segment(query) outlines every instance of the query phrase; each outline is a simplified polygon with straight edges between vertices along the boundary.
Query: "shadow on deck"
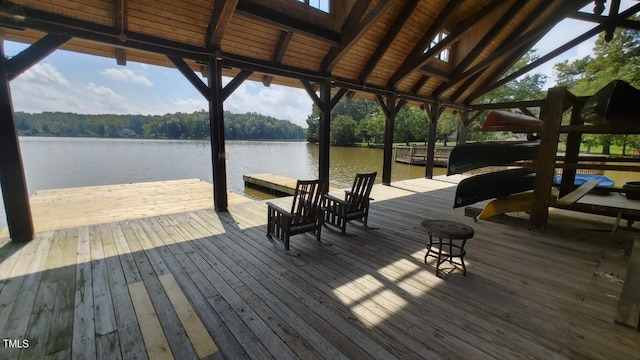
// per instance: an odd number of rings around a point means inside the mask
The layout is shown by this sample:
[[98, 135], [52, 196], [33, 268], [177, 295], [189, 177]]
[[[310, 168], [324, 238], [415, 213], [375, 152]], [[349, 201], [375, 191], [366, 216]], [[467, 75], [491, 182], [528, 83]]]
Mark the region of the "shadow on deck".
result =
[[[625, 229], [611, 236], [609, 219], [582, 220], [568, 213], [554, 211], [546, 234], [488, 222], [473, 223], [460, 209], [451, 210], [455, 184], [418, 179], [374, 187], [369, 224], [381, 230], [348, 229], [358, 237], [343, 237], [325, 230], [321, 237], [334, 246], [318, 246], [311, 235], [293, 236], [291, 245], [301, 256], [288, 256], [281, 245], [266, 239], [266, 205], [262, 200], [230, 207], [228, 214], [205, 209], [37, 233], [36, 240], [24, 245], [5, 242], [0, 249], [0, 333], [4, 339], [28, 340], [28, 348], [1, 348], [0, 358], [40, 358], [50, 355], [63, 358], [79, 355], [112, 357], [239, 358], [361, 358], [569, 358], [626, 359], [640, 353], [640, 333], [613, 323], [628, 258], [618, 253], [636, 235]], [[426, 218], [446, 218], [471, 224], [477, 235], [467, 243], [467, 277], [455, 270], [442, 279], [436, 278], [433, 267], [423, 263], [426, 240], [419, 223]], [[285, 205], [291, 198], [271, 200]]]

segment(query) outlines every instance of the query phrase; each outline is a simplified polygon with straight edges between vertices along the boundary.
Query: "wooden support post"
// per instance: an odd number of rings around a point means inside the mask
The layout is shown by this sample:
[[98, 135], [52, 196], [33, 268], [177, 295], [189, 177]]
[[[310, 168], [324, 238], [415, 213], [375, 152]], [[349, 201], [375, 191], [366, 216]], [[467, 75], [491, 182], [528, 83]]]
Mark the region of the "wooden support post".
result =
[[34, 233], [28, 193], [17, 132], [15, 126], [11, 95], [5, 65], [6, 61], [2, 39], [0, 39], [0, 180], [7, 219], [8, 230], [12, 241], [29, 241], [33, 239]]
[[457, 141], [457, 145], [466, 144], [468, 136], [468, 126], [470, 122], [469, 119], [468, 111], [464, 110], [459, 111], [460, 126], [459, 135]]
[[319, 178], [324, 178], [329, 179], [330, 167], [330, 137], [331, 105], [331, 84], [329, 80], [325, 80], [320, 89], [320, 103], [319, 107], [320, 109], [319, 132]]
[[[567, 164], [577, 163], [578, 162], [582, 133], [580, 132], [568, 132], [566, 143], [565, 158], [564, 163]], [[575, 168], [571, 169], [564, 168], [562, 172], [562, 178], [560, 188], [559, 196], [562, 197], [574, 190], [574, 185], [576, 172], [577, 172]], [[571, 125], [583, 125], [584, 122], [581, 116], [582, 107], [582, 103], [573, 105], [572, 114], [570, 122]]]
[[210, 96], [209, 97], [209, 108], [211, 143], [214, 195], [213, 193], [214, 209], [217, 211], [226, 211], [228, 206], [227, 191], [226, 166], [226, 159], [227, 155], [225, 151], [223, 96], [222, 77], [222, 62], [211, 55], [209, 63], [209, 76], [208, 76]]
[[541, 118], [544, 123], [542, 131], [540, 134], [540, 144], [536, 169], [536, 175], [534, 185], [534, 200], [532, 206], [530, 219], [532, 229], [545, 229], [548, 217], [548, 208], [550, 204], [551, 188], [553, 183], [554, 167], [560, 128], [563, 113], [565, 108], [564, 103], [567, 93], [566, 87], [555, 87], [548, 90], [546, 100], [541, 110]]
[[395, 117], [400, 109], [406, 104], [407, 100], [401, 100], [396, 103], [397, 99], [397, 95], [393, 94], [384, 99], [381, 95], [376, 95], [376, 98], [385, 115], [385, 126], [383, 161], [382, 182], [383, 185], [390, 185], [391, 181], [392, 156], [393, 150], [393, 137]]
[[434, 159], [436, 136], [437, 121], [444, 110], [444, 108], [437, 105], [430, 104], [426, 106], [426, 111], [428, 116], [429, 122], [429, 128], [427, 150], [427, 158], [425, 172], [425, 178], [432, 179], [433, 175]]

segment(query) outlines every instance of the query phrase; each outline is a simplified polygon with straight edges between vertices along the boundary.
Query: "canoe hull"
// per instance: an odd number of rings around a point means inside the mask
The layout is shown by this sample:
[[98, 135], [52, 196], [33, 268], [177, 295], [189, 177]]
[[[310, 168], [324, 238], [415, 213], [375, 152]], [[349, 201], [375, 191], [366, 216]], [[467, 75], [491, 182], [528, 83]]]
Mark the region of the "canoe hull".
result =
[[505, 196], [534, 189], [535, 175], [535, 170], [526, 168], [519, 168], [477, 175], [462, 180], [457, 186], [454, 204], [454, 208], [470, 205], [480, 201]]
[[447, 175], [458, 174], [484, 167], [489, 166], [503, 165], [522, 160], [531, 160], [537, 158], [539, 146], [539, 142], [535, 141], [495, 141], [493, 142], [486, 142], [472, 143], [459, 145], [453, 148], [449, 157]]

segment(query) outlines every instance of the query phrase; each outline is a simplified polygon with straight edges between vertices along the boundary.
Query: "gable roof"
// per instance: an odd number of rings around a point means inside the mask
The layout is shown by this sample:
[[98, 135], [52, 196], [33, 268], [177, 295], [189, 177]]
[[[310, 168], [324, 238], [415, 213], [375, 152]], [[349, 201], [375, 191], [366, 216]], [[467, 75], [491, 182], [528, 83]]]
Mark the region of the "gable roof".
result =
[[[438, 102], [454, 107], [466, 107], [475, 99], [490, 90], [509, 68], [558, 22], [572, 15], [596, 22], [594, 33], [604, 30], [607, 24], [622, 24], [629, 15], [638, 12], [638, 5], [618, 16], [617, 9], [610, 17], [578, 12], [591, 1], [560, 0], [556, 1], [532, 0], [457, 0], [443, 1], [397, 0], [330, 0], [330, 13], [325, 13], [295, 0], [16, 0], [0, 4], [0, 25], [3, 38], [21, 42], [59, 45], [63, 49], [113, 58], [122, 65], [129, 61], [201, 71], [212, 55], [222, 60], [226, 77], [241, 75], [268, 85], [272, 83], [303, 88], [302, 80], [312, 83], [331, 80], [337, 88], [348, 89], [365, 98], [394, 93], [413, 103]], [[449, 62], [442, 61], [436, 57], [444, 48], [449, 50]], [[447, 36], [433, 47], [429, 48], [434, 37], [442, 32]]]

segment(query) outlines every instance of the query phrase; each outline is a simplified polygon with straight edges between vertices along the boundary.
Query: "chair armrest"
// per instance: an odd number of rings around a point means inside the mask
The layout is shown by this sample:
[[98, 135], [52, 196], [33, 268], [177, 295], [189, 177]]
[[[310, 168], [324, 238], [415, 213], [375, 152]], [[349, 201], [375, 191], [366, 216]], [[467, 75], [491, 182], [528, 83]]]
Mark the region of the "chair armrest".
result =
[[287, 211], [280, 207], [270, 202], [268, 202], [266, 203], [269, 209], [279, 213], [286, 217], [291, 218], [294, 216], [288, 211]]
[[325, 194], [324, 196], [323, 194], [324, 199], [330, 201], [330, 202], [334, 202], [345, 206], [349, 206], [350, 204], [350, 202], [343, 200], [329, 194]]
[[[345, 190], [345, 194], [346, 198], [349, 198], [349, 196], [353, 196], [353, 192], [349, 190]], [[367, 198], [370, 200], [374, 200], [373, 198], [369, 197]]]

